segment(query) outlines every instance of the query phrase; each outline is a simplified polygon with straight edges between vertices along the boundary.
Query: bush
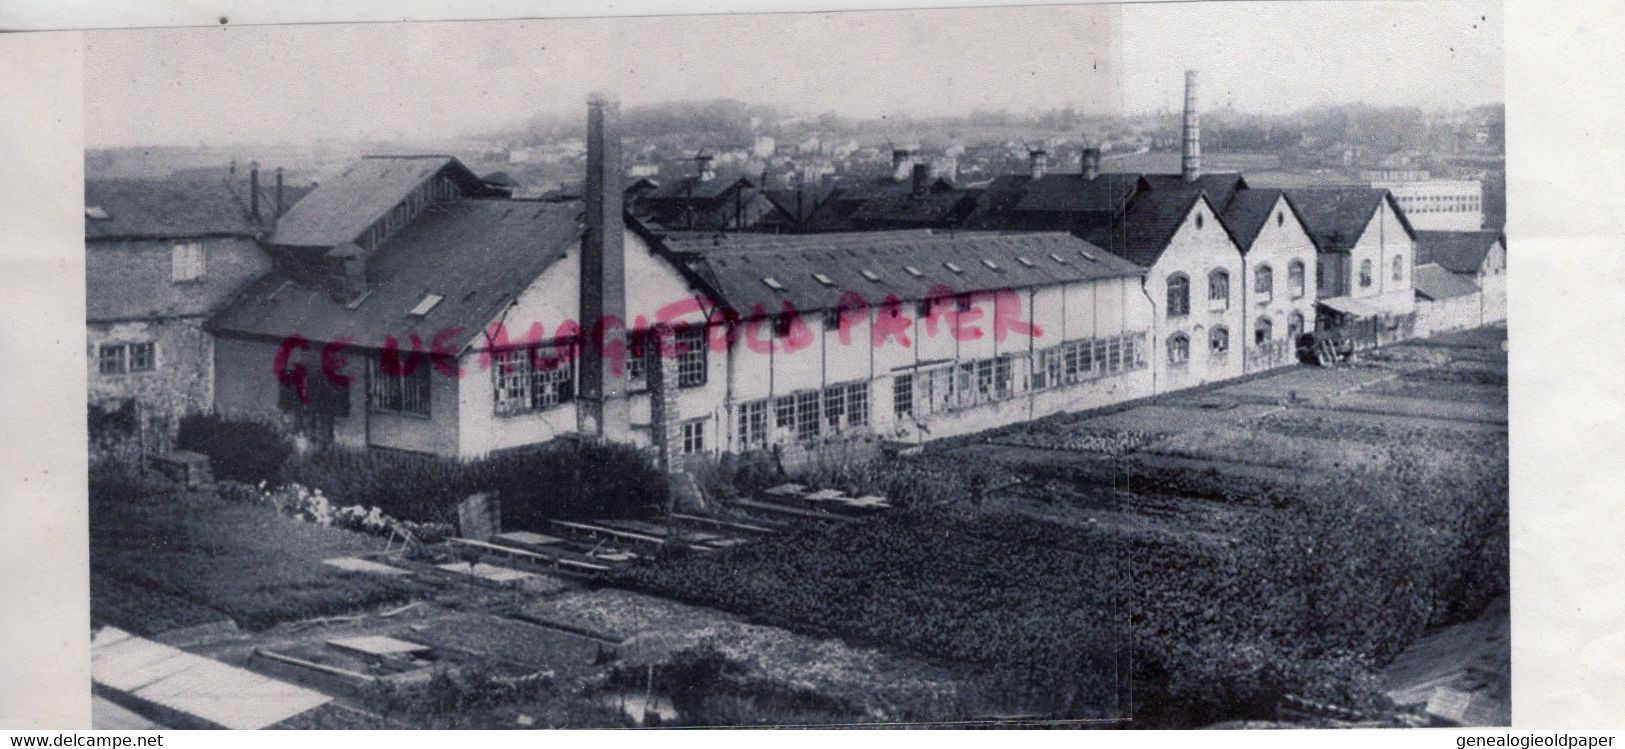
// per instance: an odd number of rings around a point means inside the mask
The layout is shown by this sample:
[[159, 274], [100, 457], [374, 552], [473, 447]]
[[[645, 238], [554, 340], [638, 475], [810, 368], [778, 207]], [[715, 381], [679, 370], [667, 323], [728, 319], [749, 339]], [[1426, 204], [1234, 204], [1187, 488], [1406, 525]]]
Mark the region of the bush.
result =
[[456, 521], [455, 504], [476, 492], [496, 492], [501, 502], [504, 527], [538, 529], [549, 519], [629, 516], [648, 512], [664, 502], [664, 481], [643, 452], [628, 445], [560, 441], [540, 448], [468, 462], [432, 456], [374, 450], [360, 451], [337, 448], [289, 463], [279, 476], [284, 482], [295, 482], [317, 489], [340, 504], [378, 507], [385, 515], [416, 522], [447, 523]]
[[194, 451], [208, 456], [215, 477], [253, 483], [274, 479], [292, 452], [292, 445], [276, 428], [260, 422], [227, 420], [215, 415], [187, 415], [180, 420], [176, 442], [176, 449]]

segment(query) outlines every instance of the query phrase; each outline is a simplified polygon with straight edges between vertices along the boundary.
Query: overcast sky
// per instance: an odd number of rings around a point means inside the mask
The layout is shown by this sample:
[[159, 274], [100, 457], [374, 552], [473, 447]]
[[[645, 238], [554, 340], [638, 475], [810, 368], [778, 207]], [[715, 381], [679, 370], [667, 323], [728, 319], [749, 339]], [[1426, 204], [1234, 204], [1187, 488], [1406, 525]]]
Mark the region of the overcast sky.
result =
[[1360, 101], [1436, 108], [1466, 106], [1502, 100], [1502, 17], [1498, 2], [1322, 2], [1209, 2], [1130, 5], [563, 20], [211, 28], [93, 32], [86, 35], [85, 92], [87, 146], [256, 143], [368, 138], [425, 140], [510, 126], [533, 113], [584, 110], [585, 94], [594, 88], [617, 91], [626, 104], [726, 96], [812, 114], [830, 110], [853, 116], [958, 114], [978, 108], [1022, 110], [1064, 107], [1135, 113], [1180, 105], [1183, 69], [1201, 70], [1203, 107], [1232, 103], [1244, 111], [1285, 112], [1315, 103]]

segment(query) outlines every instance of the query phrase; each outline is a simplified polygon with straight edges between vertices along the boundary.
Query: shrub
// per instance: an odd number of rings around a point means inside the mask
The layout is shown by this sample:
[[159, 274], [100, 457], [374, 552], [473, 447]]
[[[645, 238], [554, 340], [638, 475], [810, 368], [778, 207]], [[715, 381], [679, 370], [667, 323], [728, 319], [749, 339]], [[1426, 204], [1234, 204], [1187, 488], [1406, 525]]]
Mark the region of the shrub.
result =
[[497, 492], [502, 506], [504, 526], [537, 529], [549, 518], [613, 517], [645, 513], [664, 502], [664, 481], [641, 450], [627, 445], [559, 441], [540, 448], [470, 461], [379, 450], [360, 451], [337, 448], [288, 463], [279, 478], [317, 489], [340, 504], [379, 508], [385, 515], [416, 522], [447, 523], [456, 521], [455, 505], [476, 492]]
[[176, 442], [176, 449], [193, 451], [209, 456], [214, 477], [253, 483], [274, 479], [292, 452], [292, 444], [274, 427], [260, 422], [228, 420], [216, 415], [194, 415], [185, 416], [180, 420]]

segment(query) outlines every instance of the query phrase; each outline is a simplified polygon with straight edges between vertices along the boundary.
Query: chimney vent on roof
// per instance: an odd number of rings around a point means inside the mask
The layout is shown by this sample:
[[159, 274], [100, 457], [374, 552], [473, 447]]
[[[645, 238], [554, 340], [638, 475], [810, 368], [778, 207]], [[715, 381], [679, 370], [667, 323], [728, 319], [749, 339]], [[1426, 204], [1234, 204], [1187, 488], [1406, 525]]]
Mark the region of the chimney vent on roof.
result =
[[1043, 147], [1035, 148], [1029, 150], [1030, 165], [1030, 172], [1032, 180], [1036, 181], [1042, 178], [1046, 173], [1048, 158], [1048, 152]]
[[917, 163], [912, 165], [912, 176], [911, 195], [916, 198], [921, 198], [929, 194], [930, 182], [930, 165]]
[[1197, 89], [1197, 70], [1186, 70], [1185, 75], [1185, 95], [1183, 123], [1182, 177], [1187, 182], [1196, 180], [1200, 175], [1200, 140]]
[[1087, 147], [1082, 150], [1081, 156], [1082, 174], [1085, 180], [1092, 180], [1099, 176], [1101, 154], [1100, 149], [1093, 147]]
[[892, 164], [894, 179], [899, 182], [909, 179], [914, 158], [914, 153], [912, 149], [905, 147], [893, 148], [892, 155]]
[[696, 169], [696, 173], [699, 180], [703, 182], [713, 180], [716, 175], [713, 164], [713, 156], [703, 150], [695, 155]]

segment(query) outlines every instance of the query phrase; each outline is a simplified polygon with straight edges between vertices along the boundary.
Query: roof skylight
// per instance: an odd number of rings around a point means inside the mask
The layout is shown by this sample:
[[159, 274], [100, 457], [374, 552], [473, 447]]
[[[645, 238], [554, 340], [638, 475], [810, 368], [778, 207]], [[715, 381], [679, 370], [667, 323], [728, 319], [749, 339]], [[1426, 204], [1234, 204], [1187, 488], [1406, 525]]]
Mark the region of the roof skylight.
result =
[[828, 275], [821, 273], [812, 273], [813, 277], [820, 283], [826, 286], [834, 286], [835, 282]]
[[771, 289], [778, 291], [784, 291], [784, 286], [773, 277], [763, 277], [762, 282]]
[[923, 275], [922, 271], [915, 267], [910, 265], [905, 265], [904, 270], [914, 277], [922, 277]]
[[438, 304], [444, 300], [444, 296], [439, 294], [431, 293], [424, 296], [422, 300], [406, 314], [411, 317], [415, 317], [419, 318], [426, 317]]
[[1079, 250], [1079, 254], [1086, 259], [1092, 262], [1096, 261], [1097, 259], [1093, 254], [1086, 250]]
[[963, 273], [963, 268], [951, 261], [945, 261], [944, 266], [949, 270], [957, 274], [959, 273]]
[[109, 220], [112, 218], [102, 206], [86, 206], [84, 210], [86, 217], [92, 220]]
[[1016, 256], [1017, 261], [1021, 263], [1024, 267], [1035, 267], [1035, 263], [1029, 258], [1025, 256]]
[[1056, 253], [1050, 253], [1049, 255], [1055, 262], [1064, 264], [1068, 262], [1067, 260], [1063, 258], [1060, 254]]
[[1000, 270], [1000, 266], [994, 261], [990, 259], [984, 258], [981, 261], [983, 265], [992, 270]]
[[878, 282], [880, 278], [876, 273], [868, 269], [861, 269], [860, 272], [867, 280]]

